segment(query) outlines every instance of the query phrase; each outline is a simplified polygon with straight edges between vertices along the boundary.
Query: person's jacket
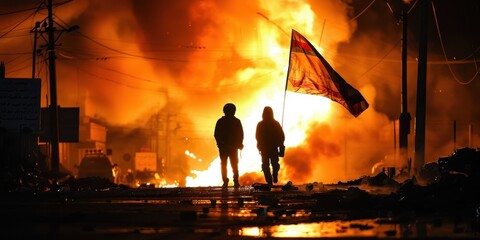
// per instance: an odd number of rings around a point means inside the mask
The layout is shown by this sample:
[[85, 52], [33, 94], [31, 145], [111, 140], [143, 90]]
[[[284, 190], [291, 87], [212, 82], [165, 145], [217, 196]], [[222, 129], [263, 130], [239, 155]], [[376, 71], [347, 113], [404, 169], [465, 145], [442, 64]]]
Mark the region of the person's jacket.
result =
[[274, 119], [272, 110], [266, 108], [262, 116], [263, 119], [257, 124], [256, 133], [257, 147], [259, 151], [277, 152], [279, 147], [283, 147], [284, 145], [285, 137], [284, 132], [279, 122]]
[[243, 149], [243, 144], [244, 134], [242, 125], [240, 120], [234, 116], [230, 115], [227, 115], [220, 118], [217, 122], [215, 128], [214, 135], [217, 145], [219, 149]]

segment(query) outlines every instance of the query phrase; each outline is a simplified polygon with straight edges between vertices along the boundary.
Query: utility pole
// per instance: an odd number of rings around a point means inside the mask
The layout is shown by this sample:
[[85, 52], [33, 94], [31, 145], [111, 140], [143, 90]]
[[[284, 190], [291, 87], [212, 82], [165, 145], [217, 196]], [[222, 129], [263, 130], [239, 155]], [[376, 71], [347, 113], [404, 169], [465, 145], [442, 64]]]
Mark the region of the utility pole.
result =
[[54, 173], [59, 171], [59, 145], [58, 122], [58, 115], [57, 92], [56, 83], [55, 48], [55, 38], [54, 34], [55, 30], [53, 18], [52, 7], [52, 0], [48, 0], [48, 6], [47, 4], [48, 12], [48, 52], [49, 62], [50, 104], [50, 114], [51, 148], [51, 169]]
[[40, 22], [36, 22], [35, 25], [34, 29], [33, 29], [30, 31], [34, 33], [34, 45], [33, 49], [32, 64], [32, 79], [36, 78], [35, 77], [36, 62], [37, 48], [37, 37], [38, 29], [40, 26]]
[[420, 170], [423, 166], [425, 161], [425, 133], [426, 111], [426, 86], [427, 64], [427, 42], [428, 38], [427, 34], [428, 20], [427, 13], [428, 15], [428, 5], [431, 0], [419, 0], [420, 8], [420, 32], [418, 64], [417, 94], [416, 110], [415, 131], [415, 155], [414, 164], [415, 174], [418, 174]]
[[402, 83], [401, 106], [402, 110], [399, 119], [399, 138], [400, 158], [402, 163], [408, 163], [408, 136], [410, 132], [410, 125], [411, 117], [408, 111], [408, 106], [407, 101], [408, 97], [407, 92], [407, 25], [408, 13], [407, 4], [402, 4], [403, 7], [402, 12], [402, 75]]
[[[397, 20], [397, 23], [402, 22], [402, 48], [401, 52], [402, 58], [402, 67], [401, 72], [402, 76], [401, 85], [401, 112], [399, 118], [399, 138], [400, 158], [400, 162], [409, 165], [408, 148], [408, 136], [410, 132], [410, 126], [411, 116], [408, 110], [408, 106], [407, 99], [408, 101], [407, 86], [407, 44], [408, 14], [409, 2], [401, 1], [396, 1], [396, 3], [401, 3], [402, 12], [401, 15], [396, 13], [389, 2], [390, 1], [385, 1], [388, 7]], [[396, 142], [394, 142], [394, 148], [396, 151]], [[393, 139], [396, 140], [396, 135]], [[395, 151], [395, 158], [397, 157]]]
[[[32, 78], [35, 78], [35, 71], [37, 51], [37, 38], [40, 36], [47, 42], [46, 45], [48, 53], [48, 64], [50, 92], [50, 101], [48, 106], [49, 120], [49, 126], [48, 133], [50, 146], [51, 170], [53, 172], [59, 172], [59, 139], [58, 112], [59, 110], [57, 100], [56, 71], [55, 60], [56, 60], [55, 49], [56, 41], [64, 31], [69, 32], [73, 31], [79, 28], [76, 24], [68, 29], [60, 25], [61, 29], [57, 30], [54, 25], [53, 14], [52, 8], [53, 8], [52, 0], [47, 0], [46, 7], [48, 11], [48, 16], [40, 22], [36, 22], [35, 26], [31, 31], [34, 35], [34, 43], [32, 61]], [[48, 33], [48, 37], [46, 38], [41, 34]], [[56, 38], [55, 36], [56, 30], [60, 32]], [[48, 105], [48, 98], [47, 103]]]

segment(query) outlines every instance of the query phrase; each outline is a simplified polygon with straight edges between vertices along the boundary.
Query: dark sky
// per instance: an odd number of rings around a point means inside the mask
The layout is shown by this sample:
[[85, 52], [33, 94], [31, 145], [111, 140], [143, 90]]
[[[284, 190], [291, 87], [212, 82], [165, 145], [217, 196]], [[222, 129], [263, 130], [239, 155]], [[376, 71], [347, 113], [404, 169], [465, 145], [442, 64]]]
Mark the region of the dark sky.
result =
[[[473, 79], [478, 70], [475, 62], [480, 50], [480, 37], [476, 33], [480, 31], [477, 17], [480, 12], [480, 3], [476, 1], [430, 1], [427, 20], [428, 24], [428, 79], [430, 98], [440, 91], [449, 94], [466, 91], [457, 95], [458, 100], [466, 98], [459, 106], [454, 108], [462, 111], [455, 114], [461, 114], [463, 118], [478, 118], [479, 116], [474, 103], [475, 91], [468, 90], [479, 89], [479, 78]], [[376, 38], [379, 43], [378, 48], [387, 53], [392, 43], [401, 37], [402, 25], [394, 25], [401, 13], [402, 5], [397, 1], [377, 1], [363, 14], [357, 18], [358, 30], [353, 35], [352, 39]], [[411, 98], [409, 102], [414, 103], [415, 99], [415, 89], [410, 87], [416, 87], [417, 70], [416, 61], [418, 55], [420, 27], [420, 4], [414, 4], [408, 15], [408, 39], [407, 43], [408, 53], [409, 90]], [[354, 1], [356, 12], [362, 9], [372, 1]], [[398, 54], [401, 49], [401, 43], [386, 59], [398, 58]], [[388, 112], [391, 118], [396, 115], [387, 109], [389, 104], [385, 104], [382, 111]], [[356, 44], [352, 41], [344, 47], [347, 53], [352, 50], [351, 46]], [[445, 110], [443, 106], [431, 106], [431, 109]], [[446, 65], [446, 59], [452, 61], [450, 65]], [[409, 104], [413, 111], [416, 105]], [[390, 9], [386, 3], [390, 3]], [[382, 57], [381, 54], [375, 57]], [[375, 68], [371, 72], [375, 72]]]

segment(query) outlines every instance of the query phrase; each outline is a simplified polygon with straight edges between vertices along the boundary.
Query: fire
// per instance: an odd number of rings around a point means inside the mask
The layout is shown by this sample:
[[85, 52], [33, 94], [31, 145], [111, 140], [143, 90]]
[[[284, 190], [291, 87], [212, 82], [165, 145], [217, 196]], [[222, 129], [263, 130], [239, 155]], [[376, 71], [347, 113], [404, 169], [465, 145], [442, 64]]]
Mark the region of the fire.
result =
[[[263, 91], [259, 93], [257, 98], [253, 98], [250, 102], [242, 102], [243, 108], [252, 110], [243, 116], [238, 114], [241, 110], [237, 110], [237, 116], [241, 119], [244, 129], [245, 137], [243, 150], [239, 152], [239, 171], [241, 184], [242, 175], [249, 173], [255, 176], [263, 182], [263, 174], [261, 170], [261, 162], [260, 155], [256, 147], [255, 133], [256, 125], [260, 121], [264, 105], [273, 107], [275, 119], [281, 123], [284, 129], [286, 137], [285, 145], [288, 158], [288, 148], [300, 145], [305, 139], [311, 122], [326, 121], [329, 116], [331, 100], [323, 97], [289, 92], [285, 93], [286, 70], [288, 65], [289, 49], [289, 44], [282, 35], [288, 32], [281, 30], [272, 31], [272, 23], [276, 25], [274, 21], [263, 16], [269, 21], [262, 21], [258, 23], [259, 32], [263, 33], [260, 40], [261, 49], [267, 57], [271, 59], [274, 66], [268, 66], [274, 68], [276, 73], [266, 80], [266, 85]], [[192, 176], [186, 178], [186, 187], [203, 186], [218, 186], [222, 184], [222, 180], [220, 176], [220, 160], [218, 156], [211, 163], [206, 171], [191, 170]], [[298, 20], [297, 16], [303, 16], [300, 23], [304, 29], [312, 29], [314, 22], [313, 12], [308, 4], [299, 2], [296, 14], [290, 15], [284, 15], [277, 21], [290, 21], [294, 23]], [[249, 69], [238, 74], [238, 79], [245, 79], [262, 73], [263, 69], [259, 66], [258, 70]], [[271, 10], [281, 11], [282, 6], [273, 4]], [[280, 173], [279, 182], [288, 181]], [[231, 167], [228, 165], [229, 178], [232, 179]], [[324, 49], [317, 47], [320, 51]], [[279, 163], [282, 165], [282, 158]]]
[[[282, 159], [280, 181], [298, 180], [281, 173], [303, 172], [302, 167], [312, 167], [322, 155], [310, 149], [318, 146], [309, 143], [312, 125], [329, 121], [335, 104], [323, 97], [285, 93], [286, 72], [288, 67], [291, 29], [296, 29], [310, 39], [317, 49], [335, 66], [334, 58], [338, 42], [347, 42], [354, 27], [347, 17], [350, 9], [343, 1], [276, 1], [262, 0], [258, 1], [192, 1], [169, 3], [162, 1], [125, 1], [129, 4], [112, 4], [108, 1], [91, 1], [73, 2], [58, 7], [57, 12], [60, 21], [81, 26], [79, 31], [63, 35], [56, 50], [58, 54], [58, 92], [59, 104], [63, 106], [79, 106], [86, 115], [104, 120], [110, 125], [138, 128], [150, 127], [149, 122], [152, 117], [171, 113], [177, 117], [164, 119], [158, 126], [161, 139], [165, 138], [169, 120], [182, 126], [181, 130], [171, 133], [171, 137], [197, 137], [199, 144], [204, 144], [203, 139], [213, 138], [213, 125], [221, 113], [221, 108], [225, 102], [234, 102], [237, 106], [237, 115], [243, 122], [245, 134], [244, 148], [241, 153], [239, 169], [241, 176], [249, 177], [256, 181], [264, 181], [260, 166], [260, 158], [254, 137], [256, 125], [261, 119], [263, 106], [271, 106], [274, 110], [275, 118], [282, 123], [286, 136], [286, 157]], [[181, 178], [176, 169], [166, 173], [183, 185], [184, 178], [187, 186], [218, 186], [221, 181], [219, 159], [206, 150], [209, 159], [204, 158], [205, 162], [211, 163], [208, 169], [200, 171], [186, 164], [181, 165]], [[177, 155], [184, 155], [184, 146], [171, 143], [172, 154], [167, 154], [167, 146], [159, 146], [159, 151], [169, 157], [169, 163], [177, 161]], [[340, 136], [344, 133], [332, 128], [334, 134], [320, 147], [327, 148], [338, 147]], [[201, 151], [185, 153], [189, 157], [205, 155]], [[329, 156], [329, 163], [339, 161], [340, 150], [336, 156]], [[114, 154], [123, 154], [124, 148], [116, 145]], [[29, 76], [28, 69], [17, 76]], [[312, 169], [314, 173], [320, 175], [325, 173]], [[216, 150], [214, 145], [208, 145], [209, 150]], [[29, 37], [24, 45], [31, 46]], [[182, 177], [191, 172], [191, 177]], [[98, 21], [98, 16], [102, 16], [102, 21]]]
[[[326, 98], [317, 96], [293, 93], [287, 93], [286, 97], [288, 100], [284, 110], [282, 109], [283, 95], [282, 93], [272, 99], [274, 100], [264, 99], [259, 100], [260, 105], [253, 107], [254, 111], [246, 118], [242, 121], [246, 138], [244, 149], [239, 152], [239, 174], [241, 176], [247, 173], [254, 173], [258, 175], [260, 179], [264, 179], [261, 170], [261, 159], [254, 140], [256, 125], [261, 119], [262, 106], [273, 106], [275, 113], [275, 117], [279, 122], [283, 123], [286, 139], [285, 145], [288, 153], [288, 148], [300, 145], [305, 139], [310, 122], [314, 121], [316, 122], [328, 119], [330, 108], [331, 100]], [[220, 159], [218, 157], [213, 160], [208, 169], [204, 171], [192, 170], [191, 173], [196, 177], [186, 177], [186, 187], [205, 186], [217, 186], [221, 185], [222, 181], [220, 177]], [[279, 182], [289, 181], [280, 175]], [[232, 179], [230, 165], [228, 165], [229, 178]], [[285, 116], [282, 122], [282, 110]], [[282, 158], [279, 163], [282, 165]]]
[[[311, 1], [303, 0], [273, 1], [269, 0], [249, 1], [234, 0], [228, 1], [199, 0], [185, 1], [121, 1], [67, 1], [63, 4], [55, 4], [55, 22], [65, 26], [79, 25], [81, 29], [57, 36], [56, 57], [58, 105], [69, 107], [79, 107], [83, 116], [97, 118], [108, 125], [128, 129], [151, 129], [154, 116], [176, 116], [163, 119], [158, 125], [160, 142], [166, 142], [167, 127], [178, 125], [182, 128], [173, 130], [170, 140], [177, 141], [174, 137], [193, 137], [188, 147], [204, 160], [198, 168], [187, 163], [166, 173], [167, 179], [183, 180], [193, 170], [187, 181], [189, 186], [218, 185], [220, 175], [218, 159], [214, 161], [213, 126], [225, 102], [234, 102], [245, 128], [245, 147], [242, 153], [240, 170], [244, 176], [262, 180], [258, 154], [253, 136], [256, 123], [260, 120], [263, 107], [269, 104], [274, 110], [276, 119], [282, 122], [286, 135], [286, 156], [282, 161], [283, 176], [293, 181], [324, 181], [333, 182], [367, 174], [378, 160], [395, 153], [396, 130], [391, 123], [398, 115], [400, 96], [400, 63], [392, 61], [377, 62], [385, 53], [385, 44], [397, 42], [400, 35], [393, 32], [396, 21], [370, 22], [383, 17], [387, 13], [369, 8], [366, 14], [356, 15], [366, 6], [355, 1]], [[367, 98], [370, 108], [358, 118], [353, 118], [338, 104], [324, 98], [284, 93], [291, 29], [295, 29], [310, 40], [332, 66]], [[446, 69], [439, 65], [432, 70], [435, 76], [444, 76], [437, 81], [430, 81], [427, 89], [442, 89], [435, 101], [428, 103], [429, 119], [442, 121], [442, 127], [432, 126], [426, 134], [426, 159], [433, 161], [451, 151], [448, 129], [450, 119], [472, 119], [472, 113], [476, 113], [475, 94], [464, 92], [442, 71]], [[5, 5], [5, 14], [0, 17], [6, 28], [0, 45], [3, 61], [7, 62], [6, 77], [22, 78], [31, 76], [31, 54], [26, 54], [32, 46], [32, 30], [35, 22], [44, 20], [46, 9], [33, 14], [36, 6], [27, 0]], [[38, 37], [37, 76], [42, 81], [41, 107], [47, 106], [49, 97], [49, 75], [44, 66], [47, 49], [41, 47], [46, 42]], [[171, 144], [171, 154], [167, 146], [158, 146], [158, 150], [169, 163], [177, 163], [185, 150], [182, 144]], [[133, 146], [130, 142], [112, 144], [113, 156], [118, 159], [130, 150], [122, 145]], [[400, 60], [400, 51], [392, 51], [391, 58]], [[415, 91], [409, 91], [408, 99], [414, 99]], [[120, 161], [126, 169], [132, 163]], [[380, 44], [377, 39], [367, 36], [382, 36]], [[409, 145], [409, 156], [413, 155], [413, 147]], [[465, 34], [459, 28], [455, 34]], [[408, 141], [414, 140], [412, 131]]]

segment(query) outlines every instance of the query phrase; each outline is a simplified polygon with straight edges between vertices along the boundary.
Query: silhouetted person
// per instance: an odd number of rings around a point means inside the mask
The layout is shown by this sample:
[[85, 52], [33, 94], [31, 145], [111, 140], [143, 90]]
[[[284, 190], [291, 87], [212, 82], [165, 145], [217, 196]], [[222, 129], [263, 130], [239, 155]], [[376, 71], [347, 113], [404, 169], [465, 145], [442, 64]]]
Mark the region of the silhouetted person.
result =
[[121, 170], [117, 163], [115, 163], [112, 168], [112, 170], [114, 177], [114, 183], [116, 184], [120, 184], [120, 178]]
[[224, 116], [217, 120], [215, 128], [214, 135], [218, 149], [221, 162], [221, 171], [223, 183], [223, 187], [227, 187], [229, 182], [227, 175], [227, 163], [229, 158], [233, 174], [233, 179], [235, 188], [240, 186], [238, 180], [239, 176], [238, 167], [238, 150], [243, 148], [243, 144], [244, 134], [242, 124], [240, 120], [234, 116], [236, 111], [236, 106], [231, 103], [226, 103], [223, 108]]
[[[278, 172], [280, 168], [279, 161], [279, 152], [283, 156], [285, 136], [282, 127], [279, 122], [275, 120], [272, 108], [268, 106], [263, 109], [262, 119], [257, 125], [256, 129], [256, 133], [257, 147], [260, 153], [262, 161], [262, 169], [266, 182], [270, 185], [278, 182]], [[270, 163], [272, 167], [272, 172], [270, 169]]]
[[127, 169], [126, 180], [129, 186], [132, 187], [134, 184], [134, 175], [131, 169], [129, 169], [131, 168]]

